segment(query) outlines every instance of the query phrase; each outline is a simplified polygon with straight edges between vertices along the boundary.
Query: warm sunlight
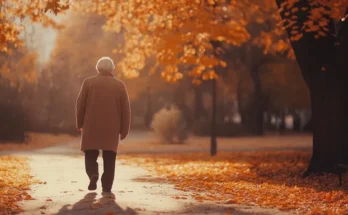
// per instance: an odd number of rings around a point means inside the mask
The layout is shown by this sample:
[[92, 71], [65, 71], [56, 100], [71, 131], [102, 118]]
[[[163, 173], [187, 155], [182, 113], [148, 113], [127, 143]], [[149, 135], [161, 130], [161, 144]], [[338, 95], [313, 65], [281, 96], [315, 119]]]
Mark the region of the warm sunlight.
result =
[[348, 215], [348, 134], [347, 54], [348, 48], [348, 0], [155, 0], [0, 0], [0, 215], [22, 214], [97, 215], [199, 214], [332, 215]]

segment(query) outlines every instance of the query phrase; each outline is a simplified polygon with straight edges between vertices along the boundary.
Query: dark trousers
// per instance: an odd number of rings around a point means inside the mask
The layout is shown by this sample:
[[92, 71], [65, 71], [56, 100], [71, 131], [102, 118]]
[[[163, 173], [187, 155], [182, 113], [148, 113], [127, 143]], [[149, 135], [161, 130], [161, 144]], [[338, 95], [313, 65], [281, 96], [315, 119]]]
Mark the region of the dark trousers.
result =
[[[113, 185], [115, 169], [116, 156], [116, 152], [113, 151], [103, 150], [102, 154], [103, 158], [103, 163], [104, 171], [101, 178], [102, 186], [103, 190], [111, 190]], [[85, 150], [85, 165], [87, 176], [91, 179], [93, 175], [99, 177], [98, 166], [97, 159], [99, 155], [99, 150]]]

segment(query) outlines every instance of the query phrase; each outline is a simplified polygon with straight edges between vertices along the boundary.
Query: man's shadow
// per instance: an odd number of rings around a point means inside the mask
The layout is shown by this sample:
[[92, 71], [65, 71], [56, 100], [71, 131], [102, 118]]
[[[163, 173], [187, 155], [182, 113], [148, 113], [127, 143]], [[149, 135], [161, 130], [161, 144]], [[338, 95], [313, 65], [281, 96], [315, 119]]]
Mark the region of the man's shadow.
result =
[[92, 192], [87, 194], [80, 200], [73, 205], [66, 205], [61, 208], [58, 212], [57, 215], [81, 215], [94, 214], [127, 215], [136, 215], [137, 213], [136, 211], [128, 207], [124, 210], [116, 203], [116, 199], [114, 198], [114, 194], [107, 195], [103, 195], [102, 198], [98, 199], [95, 197], [97, 197], [97, 193], [96, 192]]

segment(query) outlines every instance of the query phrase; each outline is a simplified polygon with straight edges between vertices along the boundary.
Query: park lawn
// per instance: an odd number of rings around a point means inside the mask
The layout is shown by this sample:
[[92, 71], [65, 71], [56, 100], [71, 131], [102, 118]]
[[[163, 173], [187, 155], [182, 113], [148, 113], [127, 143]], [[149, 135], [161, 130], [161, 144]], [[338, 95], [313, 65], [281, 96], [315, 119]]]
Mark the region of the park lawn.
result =
[[208, 153], [166, 154], [157, 154], [147, 155], [137, 154], [120, 156], [120, 159], [127, 164], [143, 166], [146, 169], [157, 174], [161, 178], [165, 178], [171, 182], [180, 190], [192, 192], [195, 199], [199, 201], [211, 201], [216, 203], [256, 205], [264, 207], [277, 208], [281, 210], [288, 210], [300, 214], [331, 214], [348, 214], [348, 176], [344, 177], [345, 184], [341, 187], [338, 186], [338, 180], [337, 176], [331, 175], [326, 175], [318, 177], [304, 178], [301, 177], [307, 166], [310, 156], [310, 152], [286, 152], [221, 152], [215, 157], [210, 157]]
[[30, 170], [28, 165], [27, 158], [22, 157], [4, 156], [0, 156], [0, 214], [7, 215], [17, 213], [21, 211], [21, 209], [17, 203], [22, 200], [29, 200], [32, 198], [27, 192], [31, 184], [35, 182], [30, 175]]
[[32, 133], [28, 133], [28, 137], [24, 143], [16, 143], [10, 142], [0, 143], [0, 151], [11, 150], [30, 150], [34, 149], [43, 148], [60, 144], [68, 143], [73, 141], [77, 141], [79, 137], [75, 137], [68, 134], [56, 134], [38, 133], [30, 132]]

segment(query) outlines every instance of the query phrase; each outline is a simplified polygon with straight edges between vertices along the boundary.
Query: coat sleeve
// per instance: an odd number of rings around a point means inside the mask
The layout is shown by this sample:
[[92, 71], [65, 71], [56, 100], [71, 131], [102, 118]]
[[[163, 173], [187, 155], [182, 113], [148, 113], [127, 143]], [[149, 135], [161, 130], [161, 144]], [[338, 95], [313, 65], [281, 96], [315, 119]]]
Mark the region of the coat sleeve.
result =
[[84, 118], [86, 110], [88, 93], [88, 84], [86, 79], [83, 83], [77, 99], [76, 104], [76, 125], [77, 129], [79, 129], [83, 127], [84, 122]]
[[123, 87], [121, 97], [121, 125], [120, 134], [123, 136], [127, 136], [129, 132], [130, 128], [131, 118], [131, 111], [129, 99], [128, 93], [124, 84], [123, 83]]

